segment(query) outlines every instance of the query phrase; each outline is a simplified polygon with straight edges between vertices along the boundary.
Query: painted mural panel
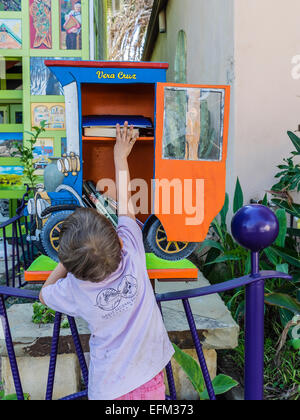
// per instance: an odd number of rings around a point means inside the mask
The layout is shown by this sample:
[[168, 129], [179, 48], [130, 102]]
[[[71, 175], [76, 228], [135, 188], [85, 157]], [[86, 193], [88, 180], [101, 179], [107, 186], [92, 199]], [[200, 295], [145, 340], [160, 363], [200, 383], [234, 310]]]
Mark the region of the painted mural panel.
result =
[[81, 0], [60, 0], [60, 23], [61, 27], [60, 42], [60, 48], [68, 50], [81, 50], [82, 46], [81, 39], [82, 19], [81, 10]]
[[0, 7], [0, 11], [21, 11], [21, 0], [1, 0]]
[[22, 190], [24, 189], [23, 180], [23, 172], [24, 168], [21, 166], [0, 166], [0, 190]]
[[33, 162], [35, 170], [35, 175], [43, 175], [45, 169], [51, 161], [50, 158], [54, 156], [54, 139], [52, 138], [41, 138], [39, 139], [38, 139], [35, 145], [34, 153], [34, 158]]
[[16, 142], [20, 145], [21, 145], [23, 141], [23, 134], [21, 133], [0, 133], [0, 157], [18, 157], [19, 155], [17, 149], [15, 146]]
[[47, 60], [74, 60], [74, 58], [66, 58], [58, 57], [60, 58], [46, 57], [30, 57], [30, 66], [31, 88], [31, 96], [48, 95], [63, 95], [64, 93], [62, 86], [55, 76], [44, 63], [46, 59]]
[[46, 121], [46, 129], [53, 130], [65, 130], [65, 105], [62, 103], [55, 104], [53, 103], [32, 103], [32, 126], [39, 126], [42, 121]]
[[0, 49], [22, 49], [21, 30], [21, 19], [0, 19]]
[[32, 49], [52, 49], [52, 32], [51, 9], [51, 0], [29, 0], [30, 10], [30, 45]]

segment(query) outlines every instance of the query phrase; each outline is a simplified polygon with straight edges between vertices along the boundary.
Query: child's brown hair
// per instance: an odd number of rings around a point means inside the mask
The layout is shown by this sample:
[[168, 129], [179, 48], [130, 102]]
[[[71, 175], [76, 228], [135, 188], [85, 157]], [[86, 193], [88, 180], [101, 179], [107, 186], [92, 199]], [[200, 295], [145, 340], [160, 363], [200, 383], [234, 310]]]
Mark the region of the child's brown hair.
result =
[[93, 209], [79, 208], [70, 216], [64, 221], [60, 236], [59, 259], [68, 272], [72, 273], [75, 277], [81, 280], [95, 282], [100, 282], [117, 270], [121, 260], [121, 246], [120, 241], [115, 229], [110, 221]]

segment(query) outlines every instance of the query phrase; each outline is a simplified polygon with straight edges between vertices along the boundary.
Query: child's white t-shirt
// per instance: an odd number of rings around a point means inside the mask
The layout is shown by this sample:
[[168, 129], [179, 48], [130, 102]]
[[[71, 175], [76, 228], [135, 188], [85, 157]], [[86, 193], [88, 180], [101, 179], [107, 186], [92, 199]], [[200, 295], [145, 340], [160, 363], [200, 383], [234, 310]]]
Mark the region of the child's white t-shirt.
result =
[[89, 388], [89, 400], [110, 400], [118, 398], [130, 392], [148, 382], [164, 369], [174, 354], [174, 349], [170, 341], [161, 316], [147, 272], [142, 232], [136, 222], [128, 217], [120, 217], [117, 232], [123, 242], [122, 259], [118, 270], [101, 283], [94, 283], [79, 280], [69, 273], [65, 279], [60, 280], [55, 284], [42, 289], [42, 296], [47, 306], [59, 312], [72, 316], [80, 317], [88, 323], [91, 332], [90, 347]]

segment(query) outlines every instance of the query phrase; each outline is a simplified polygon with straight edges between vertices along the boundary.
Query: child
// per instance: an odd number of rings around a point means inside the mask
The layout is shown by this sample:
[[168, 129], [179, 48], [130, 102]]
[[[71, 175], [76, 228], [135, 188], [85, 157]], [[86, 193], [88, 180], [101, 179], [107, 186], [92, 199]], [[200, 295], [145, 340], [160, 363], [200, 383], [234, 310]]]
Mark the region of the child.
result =
[[[163, 370], [170, 360], [174, 352], [163, 323], [147, 273], [142, 233], [135, 220], [134, 211], [129, 208], [129, 188], [130, 178], [127, 160], [136, 140], [133, 136], [133, 126], [129, 129], [127, 121], [122, 132], [118, 124], [116, 144], [114, 151], [119, 219], [117, 232], [107, 219], [92, 209], [79, 209], [66, 220], [62, 228], [59, 253], [60, 263], [45, 283], [39, 296], [42, 303], [57, 311], [73, 316], [78, 316], [86, 320], [91, 331], [89, 381], [89, 400], [165, 400], [165, 391]], [[127, 188], [120, 188], [120, 178], [127, 179]]]

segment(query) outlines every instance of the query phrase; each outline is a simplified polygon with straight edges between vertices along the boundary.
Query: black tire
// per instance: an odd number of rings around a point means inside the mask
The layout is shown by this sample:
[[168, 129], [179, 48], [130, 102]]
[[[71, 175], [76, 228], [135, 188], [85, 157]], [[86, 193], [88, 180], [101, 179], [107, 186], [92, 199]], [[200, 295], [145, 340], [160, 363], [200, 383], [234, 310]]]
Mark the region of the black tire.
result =
[[167, 236], [163, 227], [161, 223], [158, 218], [153, 218], [152, 222], [150, 226], [145, 233], [144, 238], [144, 242], [147, 248], [154, 254], [159, 258], [171, 261], [176, 261], [184, 259], [191, 255], [195, 250], [198, 244], [198, 243], [171, 242], [167, 241]]
[[58, 213], [52, 214], [47, 221], [44, 226], [41, 233], [41, 239], [43, 247], [47, 255], [55, 261], [59, 262], [58, 256], [59, 242], [59, 235], [61, 226], [66, 219], [75, 212], [73, 211], [63, 211]]

